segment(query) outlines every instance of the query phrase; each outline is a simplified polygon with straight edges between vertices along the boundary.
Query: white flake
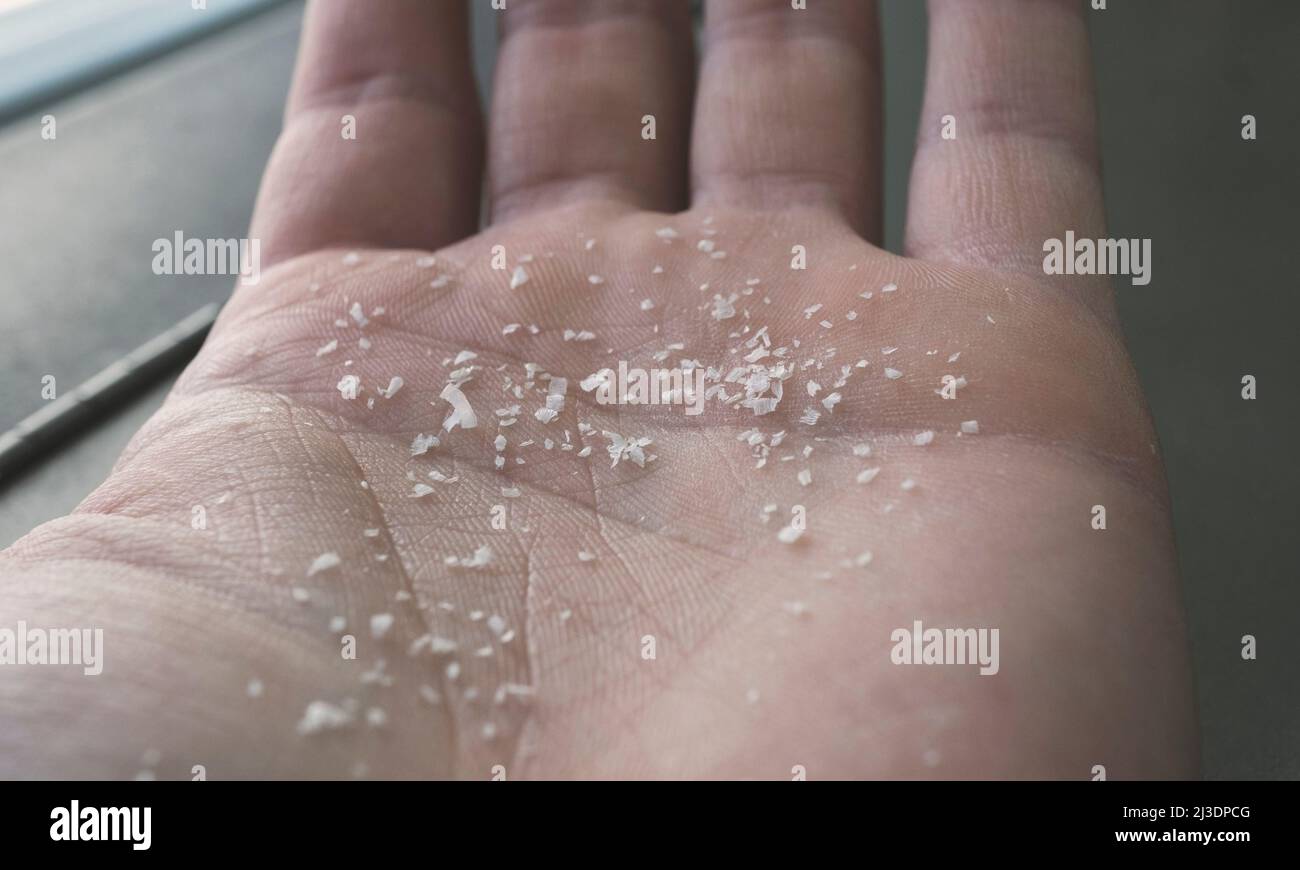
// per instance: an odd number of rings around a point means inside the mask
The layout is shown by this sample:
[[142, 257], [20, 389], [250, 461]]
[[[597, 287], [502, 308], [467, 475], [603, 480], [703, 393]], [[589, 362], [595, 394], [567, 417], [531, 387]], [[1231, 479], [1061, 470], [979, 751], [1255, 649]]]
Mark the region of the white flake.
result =
[[881, 469], [878, 467], [864, 469], [859, 472], [856, 478], [856, 482], [860, 484], [865, 484], [870, 482], [877, 476]]
[[471, 429], [477, 427], [477, 418], [469, 402], [462, 391], [453, 383], [448, 383], [440, 393], [440, 398], [452, 405], [453, 410], [448, 414], [443, 423], [444, 430], [450, 432], [457, 424], [463, 429]]
[[341, 563], [341, 559], [336, 552], [331, 551], [323, 553], [316, 557], [308, 569], [306, 576], [310, 577], [320, 572], [337, 566]]
[[509, 285], [511, 290], [517, 289], [523, 285], [529, 280], [529, 275], [521, 264], [515, 267], [511, 276]]
[[331, 730], [337, 730], [348, 727], [354, 723], [354, 716], [351, 711], [340, 706], [318, 700], [310, 703], [305, 710], [303, 715], [296, 727], [298, 733], [305, 736], [311, 735]]
[[378, 613], [370, 616], [370, 628], [371, 634], [374, 639], [381, 639], [386, 636], [392, 627], [395, 621], [394, 616], [390, 613]]
[[801, 538], [805, 530], [794, 526], [786, 526], [779, 531], [777, 536], [779, 541], [786, 544], [793, 544]]

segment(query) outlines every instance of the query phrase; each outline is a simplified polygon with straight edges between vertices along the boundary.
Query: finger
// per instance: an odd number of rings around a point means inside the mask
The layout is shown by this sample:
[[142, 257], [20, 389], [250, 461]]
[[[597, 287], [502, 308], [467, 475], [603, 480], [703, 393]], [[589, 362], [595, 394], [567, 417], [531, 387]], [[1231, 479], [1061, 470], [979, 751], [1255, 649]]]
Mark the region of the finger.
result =
[[457, 0], [385, 0], [365, 3], [315, 0], [308, 7], [298, 62], [286, 112], [286, 122], [263, 181], [254, 218], [254, 237], [262, 239], [263, 257], [273, 262], [327, 246], [342, 245], [435, 248], [476, 231], [481, 167], [481, 123], [467, 43], [466, 6]]
[[708, 5], [703, 57], [692, 142], [692, 178], [696, 205], [716, 204], [767, 209], [795, 205], [823, 206], [838, 211], [865, 237], [876, 242], [880, 231], [880, 76], [878, 30], [874, 3], [867, 0], [828, 0], [795, 10], [789, 0], [715, 0]]
[[678, 0], [511, 0], [504, 16], [502, 41], [495, 77], [489, 136], [490, 213], [494, 222], [581, 199], [612, 199], [650, 210], [675, 211], [685, 206], [687, 144], [693, 76], [693, 54], [688, 3]]
[[1096, 135], [1096, 112], [1082, 0], [931, 0], [927, 81], [918, 147], [912, 171], [905, 249], [909, 255], [941, 261], [1042, 272], [1043, 242], [1069, 230], [1098, 239], [1104, 228]]

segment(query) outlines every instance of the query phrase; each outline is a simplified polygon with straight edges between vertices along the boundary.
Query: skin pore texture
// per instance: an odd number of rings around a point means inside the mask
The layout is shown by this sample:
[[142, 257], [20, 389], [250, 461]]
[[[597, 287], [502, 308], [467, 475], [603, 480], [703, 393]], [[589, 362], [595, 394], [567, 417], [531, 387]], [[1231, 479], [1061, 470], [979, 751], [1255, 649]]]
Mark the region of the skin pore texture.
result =
[[[268, 168], [253, 227], [270, 263], [258, 285], [238, 288], [206, 345], [106, 480], [71, 516], [45, 524], [0, 555], [0, 624], [103, 627], [105, 669], [0, 669], [0, 775], [188, 778], [197, 764], [211, 777], [492, 777], [699, 777], [924, 777], [1067, 777], [1195, 776], [1197, 740], [1168, 504], [1156, 441], [1104, 279], [1042, 274], [1041, 241], [1066, 230], [1104, 237], [1082, 4], [1037, 0], [931, 3], [931, 61], [923, 121], [954, 113], [958, 140], [920, 138], [904, 258], [878, 248], [879, 52], [869, 4], [709, 3], [699, 82], [692, 82], [688, 10], [674, 3], [510, 2], [486, 146], [489, 224], [476, 234], [480, 145], [461, 6], [386, 0], [383, 12], [321, 0], [310, 6], [284, 135]], [[579, 382], [621, 360], [646, 369], [696, 361], [730, 397], [746, 392], [731, 370], [782, 367], [783, 399], [767, 415], [712, 397], [699, 417], [678, 406], [601, 405]], [[925, 625], [999, 629], [1001, 668], [893, 665], [891, 631]], [[469, 366], [462, 388], [479, 425], [445, 431], [444, 387]], [[646, 461], [611, 461], [609, 433], [648, 440]], [[542, 422], [550, 378], [568, 379], [563, 409]], [[780, 540], [798, 505], [807, 519], [798, 541]], [[954, 401], [939, 396], [945, 374], [965, 379]], [[356, 116], [357, 140], [338, 136], [341, 115]], [[658, 138], [641, 140], [640, 118], [656, 114]], [[1093, 505], [1106, 506], [1106, 530], [1092, 528]], [[337, 387], [348, 374], [359, 380], [354, 400]], [[440, 442], [412, 456], [419, 434]]]

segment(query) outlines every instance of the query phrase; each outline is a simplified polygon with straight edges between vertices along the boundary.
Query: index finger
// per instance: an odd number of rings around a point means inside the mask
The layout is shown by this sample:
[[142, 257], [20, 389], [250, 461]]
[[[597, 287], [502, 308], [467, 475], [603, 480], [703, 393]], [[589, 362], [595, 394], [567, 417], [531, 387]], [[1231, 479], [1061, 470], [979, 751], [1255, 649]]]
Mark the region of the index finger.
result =
[[312, 0], [307, 10], [284, 129], [266, 170], [254, 215], [252, 236], [261, 240], [265, 265], [321, 248], [338, 245], [437, 248], [477, 230], [482, 153], [481, 119], [467, 38], [467, 10], [463, 0]]

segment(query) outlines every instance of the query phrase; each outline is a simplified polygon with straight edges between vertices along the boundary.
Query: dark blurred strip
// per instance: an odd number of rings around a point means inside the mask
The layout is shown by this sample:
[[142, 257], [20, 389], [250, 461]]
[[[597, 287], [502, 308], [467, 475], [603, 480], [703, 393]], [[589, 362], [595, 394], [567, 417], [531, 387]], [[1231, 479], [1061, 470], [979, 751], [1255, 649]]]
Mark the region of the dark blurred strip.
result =
[[0, 487], [9, 482], [43, 454], [90, 429], [118, 408], [126, 400], [155, 383], [159, 377], [178, 368], [195, 354], [215, 320], [221, 306], [211, 303], [104, 369], [68, 393], [59, 396], [0, 436]]

